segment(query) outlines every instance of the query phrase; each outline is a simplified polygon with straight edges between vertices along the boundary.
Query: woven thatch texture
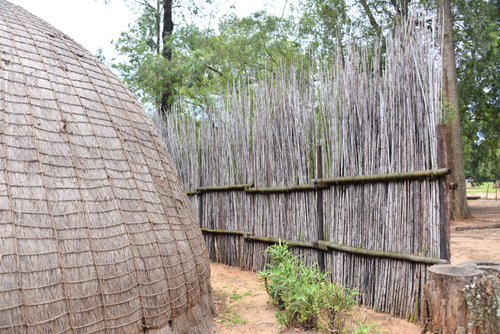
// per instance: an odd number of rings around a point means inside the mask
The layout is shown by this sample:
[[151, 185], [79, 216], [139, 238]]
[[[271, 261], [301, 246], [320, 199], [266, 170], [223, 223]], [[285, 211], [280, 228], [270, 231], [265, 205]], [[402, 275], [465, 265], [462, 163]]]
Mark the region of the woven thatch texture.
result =
[[0, 0], [0, 255], [0, 332], [26, 332], [55, 333], [71, 331], [90, 333], [104, 330], [129, 333], [167, 326], [166, 332], [207, 332], [210, 322], [208, 258], [202, 237], [165, 147], [149, 117], [131, 93], [109, 70], [87, 51], [51, 26], [16, 6]]

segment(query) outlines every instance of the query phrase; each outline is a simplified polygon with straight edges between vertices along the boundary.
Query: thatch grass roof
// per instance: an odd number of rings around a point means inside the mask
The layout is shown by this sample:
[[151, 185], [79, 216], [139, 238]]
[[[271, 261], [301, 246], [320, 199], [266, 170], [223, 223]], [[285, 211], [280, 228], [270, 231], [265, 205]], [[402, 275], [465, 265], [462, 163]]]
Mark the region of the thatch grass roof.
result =
[[5, 0], [0, 1], [0, 332], [58, 333], [63, 332], [108, 332], [131, 333], [164, 327], [163, 332], [207, 332], [210, 325], [209, 280], [209, 264], [203, 239], [166, 149], [149, 117], [130, 91], [101, 63], [85, 49], [45, 22]]

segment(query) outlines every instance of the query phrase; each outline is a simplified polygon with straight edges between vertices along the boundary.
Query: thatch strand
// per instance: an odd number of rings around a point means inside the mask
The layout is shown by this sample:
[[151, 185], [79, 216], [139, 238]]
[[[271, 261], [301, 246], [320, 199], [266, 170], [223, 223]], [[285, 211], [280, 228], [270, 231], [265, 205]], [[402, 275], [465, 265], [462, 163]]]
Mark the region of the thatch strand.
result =
[[[201, 187], [224, 187], [246, 184], [254, 184], [248, 191], [201, 192], [190, 198], [195, 209], [201, 201], [203, 215], [200, 220], [203, 228], [231, 231], [246, 231], [252, 235], [310, 243], [318, 239], [318, 222], [315, 191], [294, 191], [316, 179], [317, 145], [323, 146], [322, 180], [327, 180], [329, 188], [323, 190], [324, 227], [325, 241], [347, 247], [429, 258], [439, 260], [441, 210], [439, 178], [419, 175], [424, 171], [438, 170], [437, 153], [438, 148], [437, 127], [440, 122], [441, 90], [441, 71], [434, 26], [428, 27], [426, 23], [416, 26], [413, 20], [397, 28], [393, 36], [387, 36], [384, 47], [379, 43], [373, 53], [352, 43], [344, 55], [331, 65], [303, 74], [293, 64], [290, 69], [272, 68], [271, 74], [248, 86], [237, 83], [207, 112], [195, 117], [173, 115], [167, 121], [167, 129], [190, 127], [193, 133], [169, 132], [165, 138], [187, 191]], [[332, 272], [332, 279], [350, 287], [360, 287], [366, 306], [410, 318], [418, 317], [421, 289], [426, 279], [427, 264], [334, 251], [326, 254], [326, 269]], [[211, 258], [220, 262], [256, 270], [262, 269], [267, 261], [262, 252], [267, 245], [259, 242], [247, 243], [242, 235], [219, 235], [212, 233], [205, 235]], [[338, 180], [358, 180], [360, 175], [407, 175], [416, 172], [419, 178], [396, 177], [390, 182], [343, 183]], [[305, 259], [310, 264], [317, 259], [317, 251], [296, 247], [295, 252], [308, 254]], [[185, 155], [192, 157], [188, 161], [201, 161], [201, 165], [186, 163]], [[189, 179], [190, 175], [197, 175], [197, 167], [202, 178]], [[196, 131], [195, 122], [201, 122]]]

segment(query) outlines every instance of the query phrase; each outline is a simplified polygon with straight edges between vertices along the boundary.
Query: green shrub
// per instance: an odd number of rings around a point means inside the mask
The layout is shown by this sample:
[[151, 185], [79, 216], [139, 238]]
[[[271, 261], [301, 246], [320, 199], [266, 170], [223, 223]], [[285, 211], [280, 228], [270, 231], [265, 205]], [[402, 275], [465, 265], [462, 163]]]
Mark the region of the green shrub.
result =
[[350, 334], [380, 334], [380, 333], [376, 328], [377, 325], [375, 323], [369, 324], [364, 324], [358, 320], [357, 322], [357, 326], [354, 327], [343, 333]]
[[268, 247], [265, 251], [273, 263], [267, 265], [265, 270], [258, 274], [265, 280], [267, 292], [277, 307], [277, 317], [279, 322], [290, 327], [316, 328], [321, 329], [336, 330], [341, 329], [345, 322], [347, 314], [356, 303], [355, 298], [359, 293], [336, 283], [331, 283], [328, 277], [328, 273], [321, 272], [316, 264], [311, 267], [306, 266], [299, 256], [293, 255], [289, 245], [282, 243]]

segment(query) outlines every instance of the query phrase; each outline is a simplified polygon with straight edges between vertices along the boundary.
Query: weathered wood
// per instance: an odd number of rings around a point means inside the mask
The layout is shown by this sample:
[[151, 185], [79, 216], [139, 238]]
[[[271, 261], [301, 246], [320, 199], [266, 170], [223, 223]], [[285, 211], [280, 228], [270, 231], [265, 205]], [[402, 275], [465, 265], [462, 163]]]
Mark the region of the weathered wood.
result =
[[245, 192], [251, 194], [262, 194], [283, 193], [301, 192], [310, 191], [315, 191], [317, 190], [309, 185], [294, 185], [296, 186], [280, 187], [267, 187], [251, 188], [245, 189]]
[[[440, 207], [440, 258], [442, 259], [449, 260], [451, 255], [450, 252], [450, 204], [448, 175], [446, 175], [439, 179], [439, 199], [441, 204]], [[438, 125], [438, 148], [437, 152], [438, 168], [446, 168], [448, 165], [447, 151], [446, 134], [446, 125]]]
[[[325, 241], [324, 230], [324, 222], [323, 199], [323, 191], [318, 188], [316, 202], [317, 200], [317, 209], [318, 231], [318, 240]], [[317, 150], [317, 178], [319, 179], [323, 177], [323, 172], [322, 149], [322, 145], [318, 145]], [[325, 254], [323, 249], [318, 252], [318, 266], [323, 273], [325, 270]]]
[[186, 195], [190, 196], [195, 195], [199, 195], [202, 193], [199, 191], [191, 191], [187, 190], [185, 191]]
[[315, 191], [319, 189], [324, 189], [338, 185], [371, 183], [374, 182], [386, 182], [412, 180], [423, 179], [433, 179], [442, 177], [452, 173], [448, 168], [444, 168], [435, 170], [419, 171], [398, 173], [351, 176], [332, 178], [320, 178], [311, 180], [311, 185], [300, 185], [281, 187], [260, 187], [252, 188], [252, 184], [247, 184], [223, 186], [199, 187], [192, 191], [186, 191], [187, 194], [198, 194], [204, 192], [217, 192], [240, 191], [244, 191], [251, 194], [285, 193], [309, 191]]
[[434, 179], [451, 174], [451, 170], [447, 168], [440, 168], [442, 169], [409, 172], [384, 174], [368, 175], [351, 176], [331, 178], [315, 179], [311, 180], [311, 186], [315, 188], [325, 188], [334, 185], [359, 184], [378, 182], [400, 181], [424, 179]]
[[261, 242], [271, 244], [285, 243], [295, 247], [313, 248], [317, 248], [317, 247], [314, 243], [306, 242], [295, 241], [277, 238], [272, 238], [259, 236], [249, 235], [245, 238], [248, 240]]
[[460, 266], [472, 267], [481, 270], [487, 274], [487, 275], [492, 274], [497, 276], [500, 275], [500, 262], [497, 262], [485, 260], [470, 260], [472, 261], [467, 261], [460, 263]]
[[466, 333], [468, 322], [468, 311], [466, 297], [464, 292], [466, 287], [472, 283], [474, 279], [480, 277], [483, 273], [481, 270], [471, 267], [452, 265], [434, 265], [428, 269], [429, 277], [428, 284], [424, 285], [422, 309], [422, 318], [423, 332], [438, 332], [444, 334]]
[[432, 258], [392, 252], [372, 250], [361, 248], [352, 247], [329, 242], [322, 241], [318, 241], [318, 246], [322, 249], [334, 250], [344, 252], [360, 255], [393, 259], [414, 262], [418, 263], [435, 264], [443, 264], [448, 262], [442, 259]]
[[195, 191], [200, 192], [219, 192], [240, 191], [245, 191], [253, 185], [251, 184], [240, 184], [242, 185], [237, 185], [219, 186], [215, 186], [199, 187], [195, 189]]
[[239, 235], [246, 236], [248, 235], [248, 232], [242, 231], [238, 231], [220, 230], [204, 228], [200, 228], [203, 233], [212, 234], [235, 235]]
[[240, 235], [244, 236], [246, 240], [255, 241], [271, 244], [284, 243], [290, 244], [292, 246], [316, 249], [323, 251], [330, 251], [334, 250], [353, 254], [374, 257], [386, 258], [419, 263], [434, 264], [443, 264], [448, 263], [446, 260], [399, 253], [383, 251], [372, 250], [341, 245], [320, 240], [313, 242], [305, 242], [276, 238], [253, 235], [245, 231], [235, 231], [221, 230], [202, 228], [203, 233], [211, 234]]

